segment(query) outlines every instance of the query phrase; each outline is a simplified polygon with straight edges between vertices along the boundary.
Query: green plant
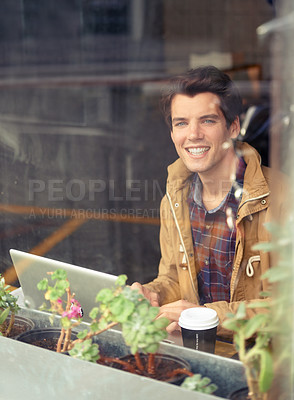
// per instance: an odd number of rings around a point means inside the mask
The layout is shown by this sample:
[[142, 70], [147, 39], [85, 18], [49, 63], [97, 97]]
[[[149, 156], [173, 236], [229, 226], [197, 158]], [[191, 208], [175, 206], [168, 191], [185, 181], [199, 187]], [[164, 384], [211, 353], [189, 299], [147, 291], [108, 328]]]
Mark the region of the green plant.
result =
[[[44, 293], [45, 300], [49, 301], [50, 305], [49, 307], [45, 302], [41, 307], [42, 310], [50, 311], [52, 314], [51, 321], [52, 323], [55, 315], [61, 315], [61, 333], [57, 345], [57, 352], [66, 352], [71, 342], [71, 336], [72, 328], [80, 324], [82, 315], [81, 312], [81, 307], [77, 300], [74, 298], [74, 294], [71, 293], [69, 281], [68, 282], [66, 270], [58, 269], [56, 271], [48, 273], [54, 285], [50, 286], [48, 278], [45, 278], [38, 283], [37, 288], [40, 290], [45, 290], [45, 295]], [[67, 298], [64, 299], [64, 294]]]
[[[88, 329], [80, 330], [77, 340], [70, 340], [72, 329], [80, 324], [82, 320], [80, 305], [71, 292], [66, 272], [60, 269], [48, 274], [54, 284], [49, 284], [49, 279], [45, 278], [38, 283], [38, 290], [45, 290], [45, 298], [50, 304], [43, 303], [42, 309], [52, 312], [51, 322], [59, 314], [62, 328], [57, 347], [58, 352], [68, 352], [72, 357], [96, 363], [100, 357], [98, 344], [91, 341], [93, 337], [119, 324], [121, 325], [122, 334], [126, 344], [135, 358], [136, 366], [139, 371], [143, 371], [144, 367], [139, 353], [148, 354], [147, 372], [151, 376], [155, 371], [154, 356], [158, 349], [161, 341], [167, 337], [166, 328], [170, 321], [165, 318], [158, 318], [159, 308], [151, 306], [149, 302], [137, 291], [126, 286], [127, 275], [120, 275], [112, 289], [106, 288], [101, 290], [96, 297], [97, 306], [92, 309], [89, 315], [92, 320]], [[178, 370], [174, 373], [185, 373], [193, 379], [182, 385], [188, 389], [211, 393], [218, 388], [214, 385], [209, 385], [209, 378], [199, 379], [199, 375], [194, 376], [190, 371]], [[111, 359], [117, 363], [118, 359]]]
[[210, 394], [214, 393], [217, 389], [218, 388], [215, 384], [211, 383], [211, 379], [207, 377], [203, 377], [199, 374], [194, 374], [193, 376], [189, 377], [188, 376], [180, 386], [186, 389], [203, 393]]
[[[127, 345], [130, 346], [131, 353], [135, 355], [138, 368], [142, 370], [142, 364], [140, 360], [139, 352], [148, 353], [150, 356], [149, 369], [153, 368], [153, 355], [157, 350], [160, 343], [167, 336], [166, 327], [169, 322], [166, 318], [161, 318], [157, 319], [158, 311], [158, 307], [152, 307], [148, 301], [138, 292], [125, 285], [127, 277], [124, 275], [119, 276], [113, 289], [102, 289], [96, 296], [97, 307], [93, 308], [90, 313], [91, 322], [89, 328], [78, 333], [78, 339], [71, 341], [70, 337], [72, 329], [80, 324], [82, 320], [80, 313], [80, 305], [71, 292], [66, 273], [64, 270], [59, 269], [52, 273], [48, 273], [55, 284], [50, 286], [48, 278], [44, 279], [38, 283], [38, 290], [45, 290], [45, 299], [50, 302], [49, 308], [45, 303], [41, 309], [52, 312], [52, 318], [57, 314], [61, 316], [61, 323], [62, 329], [57, 348], [57, 352], [63, 352], [68, 351], [71, 356], [95, 362], [99, 359], [98, 344], [92, 344], [92, 338], [118, 324], [121, 324], [123, 337]], [[63, 298], [66, 293], [66, 299]]]
[[[0, 335], [9, 336], [14, 324], [15, 316], [19, 309], [19, 307], [17, 304], [17, 298], [10, 293], [10, 286], [5, 284], [5, 278], [0, 275]], [[10, 314], [10, 320], [8, 318]]]
[[[261, 277], [268, 280], [271, 290], [260, 294], [265, 300], [247, 304], [241, 303], [236, 314], [229, 314], [223, 326], [234, 332], [234, 342], [239, 355], [239, 359], [243, 362], [249, 389], [249, 395], [252, 400], [266, 399], [272, 390], [275, 376], [279, 374], [279, 391], [285, 391], [285, 387], [293, 387], [293, 365], [291, 341], [293, 318], [293, 297], [289, 297], [293, 291], [293, 269], [292, 265], [293, 255], [292, 241], [293, 235], [293, 221], [290, 217], [286, 224], [268, 223], [266, 227], [272, 236], [272, 241], [257, 244], [253, 248], [266, 252], [271, 252], [275, 259], [275, 265]], [[250, 308], [259, 309], [258, 313], [251, 318], [247, 318], [246, 310]], [[272, 398], [277, 400], [279, 394], [275, 394]]]
[[267, 279], [272, 284], [271, 319], [270, 328], [273, 335], [273, 350], [274, 372], [273, 383], [271, 389], [268, 394], [270, 400], [275, 400], [288, 398], [289, 393], [294, 393], [294, 369], [293, 346], [294, 301], [293, 288], [294, 280], [293, 255], [294, 221], [293, 214], [291, 211], [287, 219], [284, 224], [275, 223], [267, 224], [267, 228], [271, 233], [272, 237], [272, 241], [268, 243], [263, 243], [258, 245], [259, 249], [267, 252], [271, 251], [275, 258], [275, 267], [266, 272], [263, 277]]
[[[271, 322], [270, 307], [269, 303], [265, 304], [263, 302], [259, 304], [249, 305], [256, 307], [260, 306], [268, 310], [268, 312], [256, 314], [250, 319], [246, 317], [246, 307], [245, 303], [241, 303], [236, 314], [229, 314], [227, 319], [223, 324], [224, 327], [234, 332], [234, 343], [238, 352], [240, 361], [244, 364], [247, 382], [249, 389], [249, 395], [252, 400], [261, 400], [264, 393], [268, 391], [271, 385], [273, 377], [273, 364], [271, 352], [271, 341], [273, 334], [271, 328]], [[248, 343], [254, 337], [254, 343]]]

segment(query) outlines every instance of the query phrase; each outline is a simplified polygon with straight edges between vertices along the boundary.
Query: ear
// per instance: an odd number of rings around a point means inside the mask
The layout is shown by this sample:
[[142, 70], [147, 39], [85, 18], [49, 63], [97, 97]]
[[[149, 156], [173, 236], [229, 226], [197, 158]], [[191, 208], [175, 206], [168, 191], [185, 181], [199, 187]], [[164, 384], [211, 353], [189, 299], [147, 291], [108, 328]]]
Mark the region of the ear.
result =
[[236, 117], [236, 118], [232, 123], [229, 129], [230, 129], [230, 133], [231, 139], [236, 139], [240, 132], [240, 122], [239, 117]]

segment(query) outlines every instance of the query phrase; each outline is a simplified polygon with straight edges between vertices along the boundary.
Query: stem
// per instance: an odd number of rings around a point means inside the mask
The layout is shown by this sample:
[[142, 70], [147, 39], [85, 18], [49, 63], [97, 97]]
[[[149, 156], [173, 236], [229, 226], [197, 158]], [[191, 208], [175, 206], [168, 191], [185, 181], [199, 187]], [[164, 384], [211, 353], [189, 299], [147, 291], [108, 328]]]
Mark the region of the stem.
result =
[[255, 350], [251, 349], [246, 352], [246, 340], [242, 331], [240, 332], [239, 333], [239, 358], [240, 360], [243, 364], [245, 368], [246, 378], [249, 390], [249, 391], [248, 395], [251, 400], [263, 400], [263, 394], [259, 393], [258, 380], [256, 377], [252, 372], [251, 369], [255, 370], [254, 369], [251, 364], [251, 360], [254, 355], [254, 351]]
[[74, 346], [75, 344], [80, 343], [96, 335], [98, 335], [103, 332], [106, 331], [119, 323], [116, 322], [111, 322], [113, 323], [108, 324], [105, 328], [94, 332], [88, 332], [84, 339], [77, 339], [70, 343], [68, 347], [68, 350], [71, 350]]
[[143, 367], [142, 361], [140, 357], [139, 352], [136, 352], [134, 356], [135, 358], [137, 368], [141, 371], [145, 370], [144, 369], [144, 365]]
[[251, 400], [263, 400], [264, 398], [264, 394], [260, 393], [258, 387], [258, 381], [247, 375], [247, 379], [248, 389], [249, 387], [248, 395]]
[[[71, 329], [69, 329], [66, 331], [64, 330], [66, 329], [62, 328], [61, 331], [57, 344], [57, 347], [56, 352], [60, 353], [62, 350], [62, 352], [66, 351], [69, 345], [70, 338], [71, 334]], [[71, 294], [70, 287], [68, 287], [67, 289], [66, 287], [67, 298], [66, 307], [66, 311], [68, 311], [70, 310], [71, 302]], [[64, 344], [62, 349], [61, 350], [63, 340], [65, 335], [66, 332], [66, 334], [66, 336]], [[69, 333], [70, 331], [70, 335], [69, 337]]]
[[15, 318], [15, 313], [11, 313], [11, 315], [9, 323], [7, 330], [6, 328], [5, 336], [8, 337], [11, 331], [14, 324]]
[[172, 377], [176, 375], [183, 374], [184, 374], [191, 377], [194, 375], [192, 372], [184, 368], [180, 368], [176, 369], [168, 373], [168, 376]]
[[148, 374], [152, 375], [155, 374], [155, 354], [153, 353], [149, 353], [148, 356]]
[[[239, 358], [241, 362], [243, 362], [244, 365], [246, 365], [245, 358], [246, 352], [246, 348], [245, 339], [242, 331], [240, 331], [239, 334], [239, 349], [238, 354], [239, 352]], [[236, 348], [236, 344], [235, 342], [235, 346]]]
[[71, 335], [72, 329], [70, 328], [66, 330], [65, 340], [63, 345], [62, 352], [66, 352], [68, 349], [69, 343], [70, 345]]
[[65, 333], [65, 329], [63, 328], [62, 327], [61, 332], [57, 343], [57, 347], [56, 352], [60, 353], [61, 352], [61, 348]]
[[116, 363], [123, 366], [123, 369], [129, 372], [136, 373], [136, 371], [134, 367], [128, 362], [117, 358], [109, 357], [100, 357], [99, 362], [99, 364], [101, 364], [105, 363], [106, 365], [110, 363]]
[[67, 289], [66, 287], [67, 298], [66, 307], [66, 311], [69, 311], [71, 306], [71, 294], [70, 287], [68, 287]]

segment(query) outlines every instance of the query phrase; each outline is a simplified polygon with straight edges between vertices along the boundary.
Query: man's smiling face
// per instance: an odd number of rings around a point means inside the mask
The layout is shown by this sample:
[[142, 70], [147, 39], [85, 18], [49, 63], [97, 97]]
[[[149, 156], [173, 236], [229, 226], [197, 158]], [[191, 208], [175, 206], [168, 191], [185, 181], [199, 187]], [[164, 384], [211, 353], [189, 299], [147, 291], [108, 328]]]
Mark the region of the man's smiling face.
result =
[[204, 92], [191, 97], [186, 95], [178, 94], [173, 98], [171, 105], [172, 130], [171, 136], [179, 156], [190, 171], [199, 173], [200, 176], [205, 174], [209, 176], [215, 172], [217, 176], [221, 175], [223, 169], [226, 175], [226, 170], [234, 152], [231, 142], [231, 138], [236, 138], [239, 132], [239, 121], [238, 117], [228, 128], [224, 116], [220, 108], [220, 100], [218, 96], [210, 92]]

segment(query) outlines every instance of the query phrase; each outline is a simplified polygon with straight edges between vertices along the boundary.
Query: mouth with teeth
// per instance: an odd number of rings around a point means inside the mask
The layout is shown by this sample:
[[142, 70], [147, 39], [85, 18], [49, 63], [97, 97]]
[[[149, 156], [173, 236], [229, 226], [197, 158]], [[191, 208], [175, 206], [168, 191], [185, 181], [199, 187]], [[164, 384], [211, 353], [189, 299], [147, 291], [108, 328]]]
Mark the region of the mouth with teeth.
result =
[[204, 154], [209, 151], [209, 147], [191, 147], [193, 148], [188, 148], [186, 149], [188, 153], [190, 153], [192, 155], [196, 156], [200, 156]]

